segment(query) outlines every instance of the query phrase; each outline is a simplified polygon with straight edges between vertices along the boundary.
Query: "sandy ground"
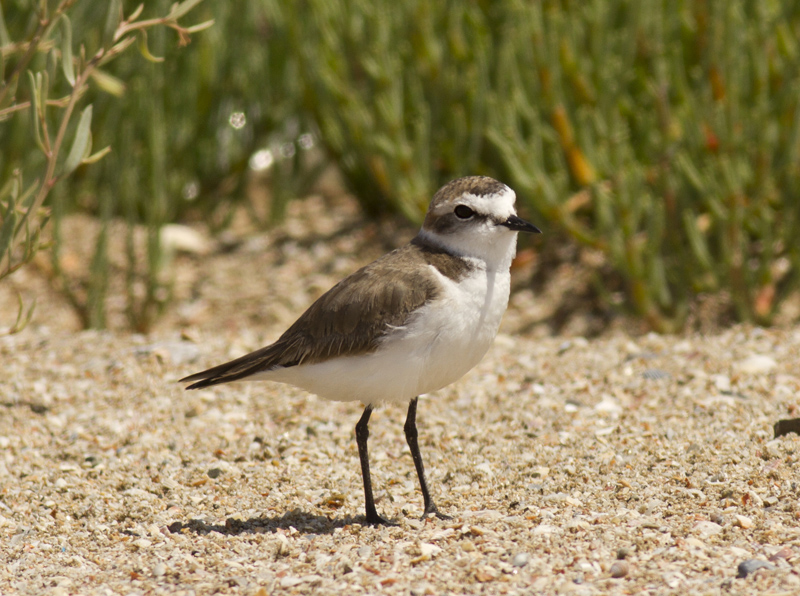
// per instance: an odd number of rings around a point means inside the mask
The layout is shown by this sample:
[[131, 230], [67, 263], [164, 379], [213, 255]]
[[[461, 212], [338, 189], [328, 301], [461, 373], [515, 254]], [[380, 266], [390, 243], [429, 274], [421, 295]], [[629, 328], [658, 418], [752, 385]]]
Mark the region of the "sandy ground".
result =
[[[463, 380], [420, 401], [418, 420], [421, 447], [436, 501], [453, 520], [420, 519], [422, 500], [402, 428], [405, 412], [395, 407], [380, 408], [372, 417], [370, 444], [379, 511], [400, 524], [392, 528], [363, 526], [363, 495], [353, 428], [362, 410], [358, 404], [328, 403], [285, 386], [257, 382], [184, 393], [177, 378], [269, 342], [329, 284], [398, 241], [379, 227], [338, 235], [352, 213], [310, 232], [291, 218], [280, 232], [254, 238], [234, 249], [176, 260], [176, 309], [150, 336], [75, 330], [76, 322], [56, 297], [43, 296], [32, 326], [0, 342], [0, 594], [672, 594], [800, 594], [800, 494], [797, 483], [800, 439], [795, 433], [773, 439], [773, 423], [800, 415], [800, 327], [766, 330], [739, 326], [711, 335], [669, 337], [612, 332], [600, 339], [550, 337], [534, 324], [548, 315], [529, 292], [516, 295], [502, 334], [484, 361]], [[42, 281], [28, 273], [0, 292], [0, 312], [6, 318], [14, 306], [13, 289], [35, 292]]]

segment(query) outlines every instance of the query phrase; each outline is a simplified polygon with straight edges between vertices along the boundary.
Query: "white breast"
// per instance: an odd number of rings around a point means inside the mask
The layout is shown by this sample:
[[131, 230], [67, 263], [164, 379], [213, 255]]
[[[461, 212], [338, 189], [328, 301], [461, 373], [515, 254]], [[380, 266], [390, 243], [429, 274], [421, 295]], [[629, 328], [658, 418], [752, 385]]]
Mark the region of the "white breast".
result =
[[495, 337], [509, 298], [510, 277], [507, 266], [495, 271], [480, 266], [467, 277], [456, 282], [434, 271], [442, 285], [442, 291], [437, 298], [420, 309], [405, 326], [389, 334], [377, 351], [369, 354], [335, 359], [325, 362], [279, 369], [251, 377], [289, 383], [327, 399], [338, 401], [361, 401], [365, 403], [395, 402], [403, 404], [418, 395], [437, 390], [459, 379], [482, 359]]

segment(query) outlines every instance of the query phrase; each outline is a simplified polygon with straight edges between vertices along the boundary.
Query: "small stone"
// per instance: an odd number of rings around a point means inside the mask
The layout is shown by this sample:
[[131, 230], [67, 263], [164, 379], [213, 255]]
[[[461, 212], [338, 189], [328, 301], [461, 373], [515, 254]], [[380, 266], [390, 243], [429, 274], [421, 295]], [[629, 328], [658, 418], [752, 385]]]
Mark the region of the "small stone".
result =
[[482, 583], [489, 582], [495, 580], [498, 576], [497, 572], [493, 569], [488, 567], [484, 567], [475, 572], [475, 576], [476, 580]]
[[706, 538], [720, 533], [723, 529], [721, 525], [713, 521], [700, 521], [693, 526], [692, 531]]
[[627, 561], [623, 560], [618, 560], [613, 563], [610, 569], [610, 574], [612, 578], [621, 578], [627, 576], [630, 570], [630, 565]]
[[484, 463], [479, 464], [474, 467], [475, 470], [480, 472], [484, 474], [489, 477], [493, 477], [493, 472], [490, 464], [486, 462], [482, 462]]
[[164, 564], [162, 563], [157, 563], [153, 568], [152, 572], [154, 577], [160, 577], [166, 574], [166, 568]]
[[414, 519], [404, 519], [405, 523], [416, 530], [418, 530], [422, 529], [424, 525], [421, 521]]
[[606, 395], [602, 399], [598, 404], [594, 406], [595, 411], [607, 413], [617, 413], [622, 411], [622, 407], [617, 400], [610, 396]]
[[160, 234], [160, 241], [163, 249], [167, 251], [203, 255], [209, 254], [213, 248], [213, 243], [207, 236], [199, 231], [184, 225], [176, 224], [168, 224], [161, 227]]
[[726, 375], [721, 374], [711, 375], [712, 382], [713, 381], [715, 386], [720, 392], [727, 393], [731, 392], [731, 382], [730, 378]]
[[207, 474], [210, 478], [215, 479], [219, 477], [223, 472], [223, 470], [219, 468], [213, 468], [209, 470], [208, 470]]
[[421, 556], [429, 558], [437, 554], [443, 550], [434, 544], [426, 543], [421, 543], [419, 547]]
[[634, 547], [626, 546], [627, 547], [622, 547], [618, 549], [616, 555], [618, 560], [623, 560], [631, 556], [635, 551]]
[[713, 512], [710, 516], [710, 521], [721, 526], [724, 525], [725, 521], [725, 516], [720, 512]]
[[290, 588], [298, 585], [303, 583], [303, 579], [299, 577], [286, 576], [286, 577], [281, 578], [280, 583], [281, 588]]
[[736, 514], [735, 517], [735, 524], [744, 529], [748, 529], [752, 528], [754, 524], [752, 519], [746, 516]]
[[781, 560], [785, 560], [793, 556], [793, 551], [787, 547], [783, 547], [768, 558], [769, 561], [774, 562]]
[[540, 466], [535, 468], [531, 471], [531, 476], [535, 478], [543, 478], [548, 475], [550, 471], [549, 467]]
[[282, 534], [277, 534], [278, 544], [277, 543], [276, 554], [278, 556], [287, 556], [290, 552], [290, 548], [287, 537]]
[[363, 546], [359, 548], [358, 547], [357, 553], [360, 557], [364, 558], [369, 557], [372, 553], [372, 549], [368, 546]]
[[513, 557], [512, 562], [512, 566], [521, 568], [527, 565], [529, 561], [529, 555], [526, 553], [518, 553]]
[[476, 526], [471, 526], [470, 529], [470, 533], [475, 536], [483, 536], [486, 532], [486, 530], [480, 527]]
[[739, 564], [737, 568], [737, 578], [745, 578], [750, 574], [760, 569], [764, 569], [771, 570], [775, 569], [775, 566], [768, 562], [756, 559], [749, 559]]
[[660, 369], [647, 369], [642, 373], [642, 377], [648, 380], [659, 380], [668, 379], [672, 376], [667, 372]]
[[740, 373], [747, 374], [756, 374], [765, 373], [771, 370], [777, 366], [776, 362], [772, 357], [765, 355], [753, 355], [738, 363], [737, 369]]
[[185, 341], [164, 341], [150, 345], [139, 347], [134, 352], [139, 355], [147, 355], [152, 354], [161, 361], [165, 361], [177, 365], [190, 363], [196, 360], [200, 354], [200, 350], [198, 346], [193, 343]]

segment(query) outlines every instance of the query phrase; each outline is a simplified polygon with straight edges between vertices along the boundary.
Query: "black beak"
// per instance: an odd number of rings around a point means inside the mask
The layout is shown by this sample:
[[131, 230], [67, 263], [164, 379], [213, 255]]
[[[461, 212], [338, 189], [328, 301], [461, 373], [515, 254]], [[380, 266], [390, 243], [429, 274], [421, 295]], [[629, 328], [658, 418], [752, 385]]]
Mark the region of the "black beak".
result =
[[536, 233], [542, 233], [537, 227], [513, 214], [504, 222], [502, 222], [498, 225], [502, 225], [513, 231], [519, 232]]

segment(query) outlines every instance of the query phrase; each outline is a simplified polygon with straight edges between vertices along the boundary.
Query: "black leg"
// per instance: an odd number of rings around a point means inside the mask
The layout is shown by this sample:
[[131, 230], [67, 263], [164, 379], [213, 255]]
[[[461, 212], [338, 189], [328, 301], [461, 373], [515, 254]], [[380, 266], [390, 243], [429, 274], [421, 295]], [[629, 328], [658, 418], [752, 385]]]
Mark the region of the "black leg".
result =
[[423, 518], [432, 513], [441, 519], [452, 519], [448, 516], [439, 512], [430, 494], [425, 476], [424, 467], [418, 444], [418, 434], [416, 424], [416, 411], [418, 398], [414, 398], [409, 405], [407, 417], [404, 427], [406, 437], [417, 472], [424, 501], [424, 511]]
[[365, 496], [366, 519], [367, 523], [372, 524], [395, 525], [395, 524], [381, 517], [377, 512], [375, 505], [371, 481], [367, 443], [369, 435], [368, 423], [372, 412], [372, 406], [367, 405], [360, 419], [355, 428], [358, 449], [362, 472]]

